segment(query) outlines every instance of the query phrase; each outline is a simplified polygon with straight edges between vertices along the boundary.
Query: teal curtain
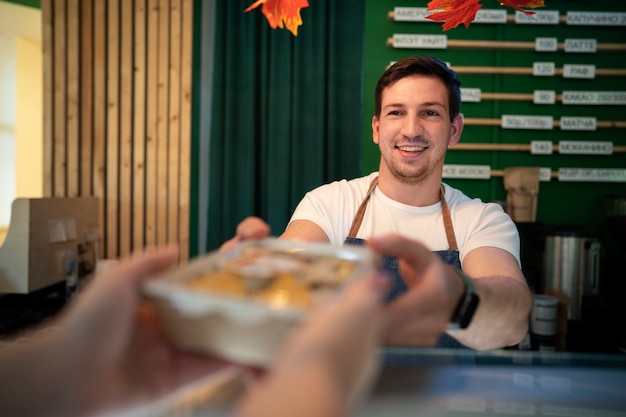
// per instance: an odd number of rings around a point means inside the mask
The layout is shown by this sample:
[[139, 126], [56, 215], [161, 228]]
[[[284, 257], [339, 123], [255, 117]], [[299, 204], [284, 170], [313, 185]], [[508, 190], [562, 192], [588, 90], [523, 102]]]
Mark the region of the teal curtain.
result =
[[199, 154], [199, 158], [208, 158], [207, 177], [208, 193], [206, 227], [197, 233], [206, 233], [206, 246], [196, 249], [201, 252], [215, 249], [225, 240], [233, 236], [237, 224], [247, 216], [254, 215], [264, 218], [271, 226], [273, 236], [282, 233], [296, 205], [307, 191], [326, 182], [359, 176], [362, 105], [364, 2], [360, 0], [310, 0], [310, 7], [300, 10], [303, 21], [296, 38], [286, 29], [272, 30], [259, 9], [246, 13], [242, 12], [254, 0], [215, 0], [214, 5], [214, 33], [210, 126], [200, 141], [209, 141], [208, 155]]

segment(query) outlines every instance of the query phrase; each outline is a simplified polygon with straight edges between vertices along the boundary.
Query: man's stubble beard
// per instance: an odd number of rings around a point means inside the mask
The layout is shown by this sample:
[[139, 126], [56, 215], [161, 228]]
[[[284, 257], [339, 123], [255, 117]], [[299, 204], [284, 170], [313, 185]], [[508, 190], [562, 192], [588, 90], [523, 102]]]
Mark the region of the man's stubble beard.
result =
[[415, 166], [409, 166], [412, 164], [406, 164], [407, 166], [401, 166], [397, 163], [383, 159], [383, 163], [386, 165], [388, 170], [393, 177], [402, 183], [409, 185], [417, 185], [426, 181], [434, 172], [434, 167], [430, 166], [430, 164], [423, 165], [420, 163], [416, 163]]

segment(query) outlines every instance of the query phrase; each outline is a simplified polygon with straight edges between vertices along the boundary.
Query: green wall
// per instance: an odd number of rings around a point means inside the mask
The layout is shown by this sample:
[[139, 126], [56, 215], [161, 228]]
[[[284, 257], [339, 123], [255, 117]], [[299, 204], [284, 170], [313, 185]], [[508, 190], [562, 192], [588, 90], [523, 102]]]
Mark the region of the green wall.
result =
[[[366, 15], [362, 160], [363, 174], [378, 169], [379, 153], [371, 138], [371, 117], [374, 109], [373, 92], [377, 79], [389, 63], [409, 55], [422, 54], [433, 55], [455, 66], [486, 66], [531, 67], [533, 62], [555, 62], [556, 69], [565, 64], [595, 64], [597, 68], [626, 68], [626, 52], [598, 52], [594, 54], [582, 54], [578, 53], [493, 50], [429, 49], [399, 49], [386, 46], [386, 39], [396, 34], [447, 34], [448, 40], [459, 39], [517, 41], [535, 41], [536, 37], [556, 37], [559, 42], [572, 38], [593, 38], [599, 43], [626, 43], [626, 27], [605, 27], [554, 25], [486, 24], [473, 23], [467, 30], [463, 25], [444, 33], [439, 23], [395, 22], [386, 17], [396, 7], [426, 7], [428, 1], [404, 0], [366, 0]], [[549, 224], [579, 224], [604, 230], [603, 207], [605, 194], [626, 193], [626, 183], [608, 183], [560, 182], [553, 178], [550, 182], [541, 182], [538, 201], [537, 221]], [[472, 164], [489, 165], [493, 170], [513, 166], [530, 166], [549, 167], [554, 171], [561, 167], [626, 169], [626, 153], [615, 153], [609, 156], [565, 155], [556, 152], [551, 155], [535, 155], [525, 151], [473, 151], [451, 150], [447, 154], [446, 164]], [[535, 90], [555, 90], [557, 95], [563, 90], [626, 91], [626, 77], [597, 77], [593, 80], [565, 79], [559, 76], [542, 78], [529, 75], [471, 75], [459, 75], [464, 87], [480, 88], [482, 92], [531, 93]], [[461, 110], [466, 118], [499, 118], [503, 114], [536, 115], [552, 115], [556, 121], [562, 116], [594, 116], [599, 120], [613, 120], [626, 121], [626, 106], [564, 105], [557, 101], [555, 105], [536, 105], [529, 101], [511, 101], [483, 100], [479, 103], [463, 103]], [[593, 132], [549, 130], [511, 130], [498, 127], [465, 126], [461, 143], [528, 143], [532, 140], [549, 140], [556, 144], [561, 140], [612, 141], [614, 146], [626, 146], [626, 128], [599, 128]], [[486, 201], [506, 199], [502, 177], [493, 177], [488, 180], [466, 179], [445, 179], [444, 181], [465, 191], [469, 196], [478, 197]], [[626, 11], [626, 5], [622, 1], [602, 0], [593, 2], [576, 0], [546, 0], [545, 10], [559, 10], [562, 16], [568, 11]], [[481, 0], [486, 9], [502, 9], [497, 1]], [[513, 9], [505, 8], [512, 16]]]
[[9, 3], [13, 3], [30, 7], [37, 8], [41, 8], [41, 0], [1, 0]]

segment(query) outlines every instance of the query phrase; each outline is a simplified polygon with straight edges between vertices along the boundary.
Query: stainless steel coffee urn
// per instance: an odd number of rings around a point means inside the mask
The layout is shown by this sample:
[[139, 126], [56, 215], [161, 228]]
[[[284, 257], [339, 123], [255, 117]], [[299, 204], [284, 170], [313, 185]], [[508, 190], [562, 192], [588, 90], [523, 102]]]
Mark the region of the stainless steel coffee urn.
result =
[[592, 230], [574, 226], [553, 226], [546, 231], [544, 258], [544, 292], [556, 295], [567, 304], [567, 320], [582, 320], [582, 315], [584, 297], [600, 295], [601, 242], [597, 234]]

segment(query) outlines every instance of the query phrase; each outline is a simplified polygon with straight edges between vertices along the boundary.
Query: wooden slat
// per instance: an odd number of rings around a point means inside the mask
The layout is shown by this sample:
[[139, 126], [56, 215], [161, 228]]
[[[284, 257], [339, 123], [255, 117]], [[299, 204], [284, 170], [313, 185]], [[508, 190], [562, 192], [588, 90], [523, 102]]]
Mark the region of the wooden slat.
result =
[[146, 160], [145, 164], [146, 178], [145, 240], [147, 246], [154, 246], [157, 242], [156, 236], [157, 194], [157, 185], [156, 181], [157, 175], [157, 102], [158, 96], [157, 92], [158, 80], [157, 70], [159, 51], [158, 37], [159, 29], [159, 0], [148, 0], [147, 45], [147, 57], [146, 128]]
[[119, 111], [120, 101], [119, 96], [120, 74], [120, 50], [119, 46], [120, 38], [120, 25], [119, 0], [108, 0], [107, 19], [107, 56], [108, 60], [107, 73], [107, 125], [106, 148], [106, 257], [117, 258], [119, 254], [118, 238], [119, 216], [118, 218], [119, 188]]
[[93, 35], [94, 50], [93, 55], [94, 69], [93, 80], [94, 84], [93, 149], [93, 172], [92, 181], [93, 195], [99, 198], [99, 227], [100, 243], [98, 252], [101, 258], [105, 256], [106, 240], [106, 231], [105, 200], [106, 196], [105, 187], [106, 137], [106, 72], [107, 64], [106, 45], [107, 31], [104, 17], [107, 12], [106, 1], [100, 0], [94, 0], [93, 15], [94, 28]]
[[67, 128], [67, 167], [66, 172], [67, 182], [67, 187], [66, 196], [75, 197], [79, 196], [79, 184], [80, 172], [79, 165], [80, 161], [79, 122], [79, 85], [80, 81], [79, 70], [79, 39], [80, 35], [79, 14], [79, 0], [67, 0], [67, 94], [66, 98], [67, 102], [66, 122]]
[[121, 78], [120, 87], [120, 145], [119, 156], [120, 160], [119, 171], [119, 252], [121, 256], [128, 256], [131, 251], [131, 212], [132, 190], [131, 178], [132, 158], [132, 131], [133, 115], [132, 108], [133, 44], [133, 3], [129, 1], [121, 1], [121, 35], [120, 72]]
[[95, 195], [100, 200], [99, 215], [101, 242], [99, 257], [116, 258], [147, 246], [178, 242], [181, 247], [181, 259], [188, 258], [190, 178], [193, 0], [134, 0], [126, 3], [121, 0], [42, 0], [44, 40], [44, 123], [45, 193], [52, 196]]
[[135, 9], [134, 24], [134, 41], [135, 49], [134, 54], [133, 111], [134, 118], [133, 131], [133, 209], [132, 213], [133, 233], [133, 250], [141, 249], [145, 244], [144, 216], [146, 194], [145, 189], [145, 134], [146, 130], [145, 121], [147, 116], [145, 95], [146, 91], [146, 4], [146, 0], [135, 0], [134, 5]]
[[54, 167], [52, 195], [58, 197], [64, 197], [66, 194], [66, 177], [65, 173], [66, 169], [66, 122], [65, 118], [66, 110], [66, 70], [67, 66], [66, 55], [67, 51], [66, 44], [66, 0], [55, 0], [54, 3], [54, 114], [54, 125], [53, 129], [54, 139], [53, 151], [54, 159]]
[[180, 260], [185, 262], [189, 257], [189, 229], [190, 207], [190, 187], [191, 175], [190, 171], [191, 161], [191, 128], [192, 106], [191, 99], [192, 91], [193, 21], [193, 0], [182, 0], [182, 29], [181, 64], [181, 95], [180, 130], [181, 141], [180, 160], [179, 219]]
[[181, 35], [181, 0], [170, 0], [170, 22], [169, 91], [169, 131], [168, 135], [169, 145], [167, 149], [168, 163], [168, 184], [167, 207], [168, 243], [178, 242], [179, 212], [180, 150], [181, 146], [180, 129], [180, 99]]
[[44, 109], [43, 120], [43, 172], [44, 176], [43, 183], [43, 196], [48, 197], [53, 196], [53, 184], [54, 146], [53, 148], [54, 137], [53, 133], [54, 129], [54, 32], [53, 28], [54, 16], [54, 12], [52, 0], [42, 0], [41, 4], [42, 16], [42, 32], [43, 62], [43, 102]]
[[157, 225], [156, 236], [158, 245], [163, 245], [167, 243], [168, 221], [167, 211], [168, 207], [168, 148], [169, 144], [168, 139], [168, 112], [169, 99], [168, 95], [169, 91], [168, 87], [169, 79], [169, 48], [170, 44], [169, 31], [169, 17], [170, 13], [169, 4], [169, 0], [159, 0], [159, 21], [158, 44], [159, 53], [157, 78], [158, 77], [157, 93], [158, 97], [157, 106], [157, 214]]
[[481, 100], [499, 100], [522, 101], [534, 101], [534, 94], [530, 93], [531, 94], [519, 93], [497, 93], [481, 92], [480, 96]]
[[80, 29], [80, 100], [80, 141], [81, 145], [80, 154], [80, 195], [85, 196], [92, 196], [92, 186], [93, 166], [92, 162], [93, 150], [93, 77], [94, 73], [93, 60], [93, 50], [94, 46], [93, 31], [93, 0], [81, 0], [80, 5], [81, 26]]

